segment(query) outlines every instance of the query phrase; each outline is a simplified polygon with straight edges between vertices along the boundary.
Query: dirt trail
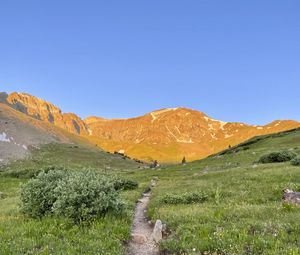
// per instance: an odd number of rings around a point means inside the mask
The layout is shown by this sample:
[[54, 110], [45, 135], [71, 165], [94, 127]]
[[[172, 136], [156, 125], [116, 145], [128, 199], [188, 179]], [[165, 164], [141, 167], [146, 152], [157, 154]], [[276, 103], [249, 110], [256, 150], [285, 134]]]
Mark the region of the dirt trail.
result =
[[158, 246], [155, 242], [152, 237], [153, 228], [151, 226], [148, 222], [147, 215], [147, 207], [150, 201], [151, 192], [150, 191], [146, 193], [143, 193], [143, 197], [138, 202], [135, 210], [134, 219], [132, 229], [132, 240], [129, 242], [127, 255], [159, 255], [159, 250]]

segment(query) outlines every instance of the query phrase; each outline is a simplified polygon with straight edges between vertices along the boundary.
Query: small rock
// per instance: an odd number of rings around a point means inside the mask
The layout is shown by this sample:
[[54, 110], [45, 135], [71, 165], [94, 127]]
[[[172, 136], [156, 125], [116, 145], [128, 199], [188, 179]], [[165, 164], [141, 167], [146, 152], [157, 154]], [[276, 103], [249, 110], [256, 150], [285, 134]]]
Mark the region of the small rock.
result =
[[153, 178], [151, 181], [151, 187], [155, 187], [156, 186], [156, 182]]
[[163, 228], [161, 220], [158, 219], [156, 222], [154, 227], [152, 236], [156, 243], [160, 242], [162, 239], [162, 230]]
[[143, 244], [148, 241], [147, 240], [147, 239], [145, 235], [139, 234], [132, 234], [132, 241], [139, 244]]
[[167, 225], [166, 224], [162, 224], [162, 232], [166, 232], [167, 230]]
[[283, 200], [286, 202], [288, 202], [296, 204], [300, 204], [300, 192], [295, 192], [291, 190], [287, 189], [284, 189], [283, 192], [284, 192], [283, 195]]

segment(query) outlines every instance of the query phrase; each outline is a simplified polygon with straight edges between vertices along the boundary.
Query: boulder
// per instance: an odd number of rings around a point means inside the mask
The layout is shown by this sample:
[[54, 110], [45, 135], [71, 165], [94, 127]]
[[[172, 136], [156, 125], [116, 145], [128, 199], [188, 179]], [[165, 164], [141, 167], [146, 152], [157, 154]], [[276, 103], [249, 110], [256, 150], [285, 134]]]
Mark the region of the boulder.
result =
[[158, 219], [158, 221], [157, 219], [154, 227], [152, 236], [155, 242], [158, 243], [162, 240], [162, 237], [163, 225], [161, 221], [161, 220]]

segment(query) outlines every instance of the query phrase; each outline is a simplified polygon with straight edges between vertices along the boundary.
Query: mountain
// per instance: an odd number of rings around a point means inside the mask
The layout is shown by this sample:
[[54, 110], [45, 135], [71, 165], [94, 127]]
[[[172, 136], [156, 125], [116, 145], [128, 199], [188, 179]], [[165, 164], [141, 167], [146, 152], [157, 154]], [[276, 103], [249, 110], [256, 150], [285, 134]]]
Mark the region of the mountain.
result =
[[213, 119], [201, 112], [185, 108], [169, 108], [152, 112], [140, 117], [127, 119], [116, 119], [110, 120], [94, 117], [86, 118], [85, 122], [93, 136], [98, 137], [102, 139], [100, 146], [109, 151], [121, 151], [131, 156], [145, 160], [151, 160], [156, 159], [160, 161], [179, 162], [184, 156], [189, 160], [193, 160], [202, 158], [234, 145], [238, 144], [254, 136], [278, 132], [295, 128], [300, 126], [300, 123], [292, 120], [279, 121], [275, 121], [265, 126], [253, 126], [242, 123], [237, 123], [225, 122]]
[[70, 143], [72, 140], [69, 133], [52, 125], [46, 123], [32, 118], [12, 108], [5, 104], [0, 103], [0, 163], [6, 162], [9, 160], [21, 158], [29, 154], [30, 150], [33, 148], [39, 148], [41, 145], [51, 143]]
[[12, 108], [30, 116], [31, 117], [66, 130], [71, 133], [87, 138], [91, 143], [96, 144], [106, 150], [112, 152], [116, 151], [127, 155], [131, 157], [149, 161], [156, 159], [161, 162], [180, 162], [184, 155], [188, 161], [199, 159], [240, 143], [254, 136], [278, 132], [300, 127], [300, 123], [292, 120], [275, 121], [265, 126], [254, 126], [241, 123], [219, 121], [212, 118], [201, 112], [195, 110], [184, 108], [168, 108], [154, 111], [139, 117], [126, 119], [106, 119], [98, 117], [90, 117], [83, 120], [73, 113], [63, 113], [59, 108], [48, 102], [25, 93], [13, 93], [8, 95], [1, 93], [0, 100]]
[[52, 104], [43, 100], [33, 96], [26, 93], [18, 93], [14, 92], [6, 96], [2, 92], [2, 102], [5, 97], [5, 102], [13, 108], [34, 118], [40, 120], [53, 124], [68, 131], [72, 133], [83, 135], [89, 134], [87, 128], [84, 122], [76, 115], [72, 113], [63, 113], [59, 108]]
[[[17, 110], [5, 103], [0, 103], [0, 173], [3, 167], [6, 163], [27, 157], [25, 160], [17, 161], [13, 163], [20, 171], [25, 173], [33, 169], [38, 169], [56, 164], [75, 168], [79, 165], [83, 165], [89, 167], [114, 170], [135, 169], [144, 165], [140, 162], [134, 161], [120, 155], [115, 155], [105, 152], [96, 146], [83, 136], [79, 136], [71, 133], [46, 121], [34, 118]], [[5, 95], [0, 93], [0, 98], [7, 98]]]

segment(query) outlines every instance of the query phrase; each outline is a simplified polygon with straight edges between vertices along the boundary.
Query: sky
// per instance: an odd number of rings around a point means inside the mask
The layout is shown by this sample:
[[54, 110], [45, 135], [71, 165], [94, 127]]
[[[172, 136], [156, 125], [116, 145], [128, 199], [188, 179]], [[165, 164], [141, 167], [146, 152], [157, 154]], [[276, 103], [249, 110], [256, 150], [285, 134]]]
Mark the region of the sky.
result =
[[58, 106], [65, 112], [73, 112], [84, 118], [88, 116], [99, 116], [107, 118], [122, 118], [138, 116], [157, 109], [182, 106], [202, 111], [214, 118], [225, 121], [237, 121], [252, 124], [264, 124], [276, 119], [294, 119], [300, 121], [300, 0], [293, 0], [168, 0], [44, 0], [1, 0], [0, 5], [0, 91], [13, 92], [26, 92], [47, 100]]

